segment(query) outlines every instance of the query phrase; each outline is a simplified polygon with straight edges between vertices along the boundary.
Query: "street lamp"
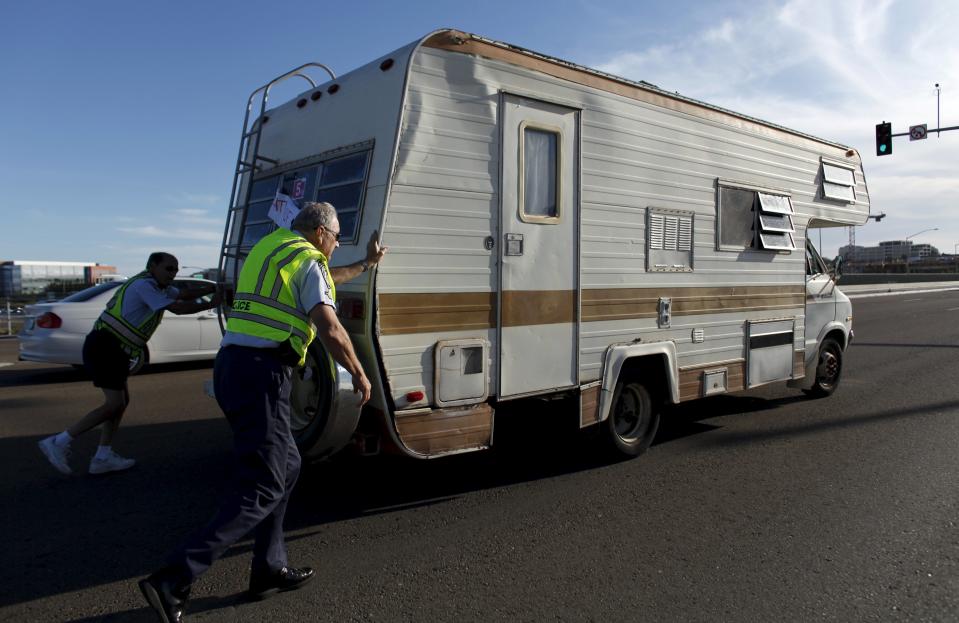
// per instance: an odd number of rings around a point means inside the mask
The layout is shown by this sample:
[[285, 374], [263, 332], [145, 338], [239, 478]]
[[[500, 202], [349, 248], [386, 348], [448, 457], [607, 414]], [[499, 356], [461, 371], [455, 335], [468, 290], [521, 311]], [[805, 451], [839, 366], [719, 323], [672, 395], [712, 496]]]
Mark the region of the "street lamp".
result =
[[[905, 238], [907, 242], [912, 238], [926, 232], [934, 231], [938, 231], [938, 227], [922, 230]], [[910, 273], [910, 268], [911, 248], [907, 249], [906, 266], [906, 273]]]

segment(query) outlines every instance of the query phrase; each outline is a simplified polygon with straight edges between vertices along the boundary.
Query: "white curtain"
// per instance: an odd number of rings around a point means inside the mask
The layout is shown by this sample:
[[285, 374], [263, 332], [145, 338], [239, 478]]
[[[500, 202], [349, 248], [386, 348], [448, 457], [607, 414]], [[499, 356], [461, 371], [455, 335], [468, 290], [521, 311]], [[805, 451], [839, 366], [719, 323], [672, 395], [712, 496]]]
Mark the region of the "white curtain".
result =
[[524, 146], [524, 189], [525, 197], [524, 214], [532, 216], [554, 217], [558, 215], [556, 194], [557, 190], [556, 176], [557, 162], [557, 137], [555, 133], [532, 129], [525, 129]]

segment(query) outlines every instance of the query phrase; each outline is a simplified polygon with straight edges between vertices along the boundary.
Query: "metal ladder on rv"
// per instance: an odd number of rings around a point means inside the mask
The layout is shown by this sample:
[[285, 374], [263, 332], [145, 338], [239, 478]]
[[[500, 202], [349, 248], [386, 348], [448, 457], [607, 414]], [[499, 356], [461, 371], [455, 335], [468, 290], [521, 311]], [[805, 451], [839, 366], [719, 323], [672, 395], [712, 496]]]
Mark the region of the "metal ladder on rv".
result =
[[[252, 187], [253, 176], [261, 168], [260, 163], [264, 162], [276, 166], [280, 162], [259, 154], [260, 141], [269, 96], [272, 88], [290, 78], [298, 77], [307, 81], [312, 89], [317, 88], [317, 83], [303, 71], [312, 68], [319, 68], [326, 72], [333, 81], [336, 77], [334, 73], [328, 66], [315, 62], [309, 62], [281, 75], [253, 91], [249, 97], [244, 119], [231, 193], [218, 266], [219, 280], [235, 284], [238, 278], [240, 262], [246, 254], [241, 253], [242, 232], [246, 219], [246, 212]], [[225, 330], [225, 321], [222, 305], [218, 310], [221, 331]], [[259, 111], [251, 125], [251, 113], [259, 96]], [[231, 267], [230, 275], [226, 274], [228, 263]], [[245, 187], [242, 179], [249, 174]], [[231, 239], [236, 231], [236, 245]]]

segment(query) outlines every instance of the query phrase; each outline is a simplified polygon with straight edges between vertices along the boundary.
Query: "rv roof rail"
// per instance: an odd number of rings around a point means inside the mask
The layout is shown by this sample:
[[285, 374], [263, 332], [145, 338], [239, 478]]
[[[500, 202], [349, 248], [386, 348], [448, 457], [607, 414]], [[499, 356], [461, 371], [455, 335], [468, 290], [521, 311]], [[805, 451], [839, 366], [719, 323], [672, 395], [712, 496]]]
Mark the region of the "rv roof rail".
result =
[[[238, 214], [239, 210], [248, 206], [252, 183], [247, 183], [241, 194], [241, 179], [247, 174], [254, 175], [259, 161], [263, 161], [275, 165], [280, 163], [276, 160], [258, 154], [263, 124], [266, 120], [265, 114], [270, 93], [273, 87], [291, 78], [301, 78], [309, 84], [311, 89], [316, 88], [318, 83], [305, 71], [312, 69], [319, 69], [325, 71], [331, 81], [336, 79], [335, 73], [326, 65], [316, 62], [308, 62], [275, 78], [252, 92], [248, 99], [242, 130], [228, 210], [228, 215], [234, 215], [234, 219], [228, 217], [224, 231], [219, 264], [220, 278], [230, 280], [235, 283], [237, 274], [226, 275], [227, 261], [229, 255], [226, 251], [232, 229], [242, 230], [246, 219], [246, 213]], [[251, 125], [251, 114], [258, 99], [259, 111]], [[234, 261], [232, 265], [234, 274], [238, 269], [238, 262]], [[221, 311], [218, 318], [223, 329], [224, 319]]]

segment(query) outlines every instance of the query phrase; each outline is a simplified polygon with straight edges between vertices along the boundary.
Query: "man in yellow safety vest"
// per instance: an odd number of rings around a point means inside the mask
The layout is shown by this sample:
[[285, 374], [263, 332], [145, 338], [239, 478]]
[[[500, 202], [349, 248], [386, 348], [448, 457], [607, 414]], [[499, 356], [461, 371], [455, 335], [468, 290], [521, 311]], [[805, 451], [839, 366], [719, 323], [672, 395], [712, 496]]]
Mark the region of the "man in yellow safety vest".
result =
[[310, 342], [317, 336], [333, 358], [352, 375], [354, 391], [361, 394], [361, 405], [370, 400], [371, 386], [347, 333], [335, 315], [335, 283], [349, 280], [380, 261], [387, 249], [381, 248], [373, 235], [364, 261], [331, 270], [328, 262], [339, 243], [340, 227], [334, 207], [328, 203], [306, 203], [288, 230], [281, 227], [258, 242], [244, 261], [223, 340], [214, 367], [214, 389], [217, 400], [233, 430], [234, 448], [238, 460], [237, 485], [210, 524], [194, 534], [169, 558], [166, 566], [139, 583], [141, 590], [162, 621], [181, 620], [192, 583], [232, 544], [251, 531], [254, 535], [253, 558], [249, 586], [250, 597], [261, 598], [272, 592], [296, 589], [315, 575], [310, 567], [296, 568], [288, 566], [282, 526], [287, 503], [300, 469], [300, 457], [291, 431], [289, 394], [293, 367], [303, 365]]
[[127, 380], [131, 367], [145, 359], [146, 344], [159, 325], [166, 310], [176, 314], [187, 314], [214, 308], [219, 304], [219, 296], [207, 303], [196, 300], [215, 291], [215, 284], [181, 291], [171, 285], [179, 269], [177, 258], [166, 252], [154, 252], [149, 257], [146, 270], [123, 282], [100, 315], [84, 342], [82, 354], [84, 365], [95, 386], [101, 388], [105, 397], [104, 403], [61, 433], [45, 438], [39, 442], [40, 449], [55, 469], [65, 474], [73, 473], [69, 463], [70, 445], [75, 437], [101, 424], [100, 445], [90, 463], [89, 473], [98, 474], [126, 470], [136, 464], [133, 459], [122, 457], [112, 450], [112, 441], [129, 401]]

